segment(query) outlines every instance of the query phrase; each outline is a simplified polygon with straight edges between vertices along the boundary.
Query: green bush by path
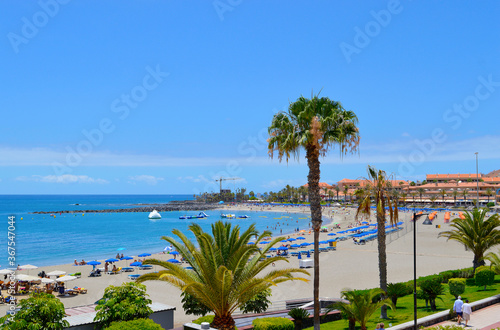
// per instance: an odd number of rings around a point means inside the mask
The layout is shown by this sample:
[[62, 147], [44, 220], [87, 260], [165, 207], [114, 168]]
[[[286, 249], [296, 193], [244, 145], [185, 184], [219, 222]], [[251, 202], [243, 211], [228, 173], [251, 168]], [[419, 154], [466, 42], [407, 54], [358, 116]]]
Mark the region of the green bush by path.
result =
[[460, 278], [450, 278], [448, 282], [449, 290], [450, 294], [454, 295], [456, 298], [460, 295], [465, 291], [466, 283], [466, 279]]
[[484, 266], [483, 267], [479, 267], [476, 272], [475, 279], [475, 284], [480, 287], [484, 287], [484, 291], [488, 285], [492, 285], [494, 282], [495, 276], [495, 272], [491, 270], [488, 267]]
[[160, 330], [164, 329], [161, 326], [150, 319], [136, 319], [136, 320], [116, 322], [112, 322], [110, 326], [105, 329], [107, 330]]
[[294, 323], [290, 320], [286, 318], [278, 317], [266, 317], [264, 318], [255, 319], [252, 323], [254, 330], [294, 330]]

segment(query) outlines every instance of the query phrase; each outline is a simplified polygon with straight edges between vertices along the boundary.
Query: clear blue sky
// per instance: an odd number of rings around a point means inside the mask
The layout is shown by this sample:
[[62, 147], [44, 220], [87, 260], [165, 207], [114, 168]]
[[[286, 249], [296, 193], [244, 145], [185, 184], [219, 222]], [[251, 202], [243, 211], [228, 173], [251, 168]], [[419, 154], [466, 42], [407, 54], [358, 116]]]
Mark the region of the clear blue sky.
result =
[[322, 160], [321, 181], [333, 183], [344, 178], [356, 178], [365, 175], [368, 163], [404, 179], [423, 179], [426, 173], [475, 173], [475, 152], [479, 152], [479, 171], [485, 173], [500, 168], [500, 131], [499, 126], [500, 76], [500, 4], [496, 1], [250, 1], [246, 0], [186, 1], [113, 1], [51, 0], [29, 1], [6, 0], [0, 2], [1, 64], [0, 194], [129, 193], [133, 194], [194, 193], [219, 190], [214, 178], [219, 176], [243, 178], [223, 183], [226, 188], [243, 187], [256, 192], [276, 191], [288, 184], [296, 186], [306, 183], [307, 165], [302, 153], [300, 162], [280, 163], [267, 156], [267, 130], [273, 115], [301, 95], [309, 96], [314, 92], [338, 101], [358, 115], [361, 137], [360, 154], [340, 159], [336, 149]]

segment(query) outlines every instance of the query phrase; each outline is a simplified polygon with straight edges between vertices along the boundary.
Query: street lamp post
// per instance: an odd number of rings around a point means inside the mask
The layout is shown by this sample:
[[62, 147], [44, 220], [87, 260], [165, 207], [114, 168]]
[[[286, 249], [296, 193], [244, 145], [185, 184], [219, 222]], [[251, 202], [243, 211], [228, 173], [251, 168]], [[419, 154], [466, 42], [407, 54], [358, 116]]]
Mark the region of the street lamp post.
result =
[[478, 209], [479, 203], [479, 186], [478, 169], [478, 152], [475, 152], [476, 158], [476, 181], [477, 185], [476, 196], [476, 209]]
[[416, 222], [421, 216], [428, 215], [423, 213], [417, 215], [414, 209], [413, 216], [413, 249], [414, 261], [414, 283], [413, 281], [414, 289], [414, 330], [418, 330], [417, 323], [417, 292], [416, 271]]

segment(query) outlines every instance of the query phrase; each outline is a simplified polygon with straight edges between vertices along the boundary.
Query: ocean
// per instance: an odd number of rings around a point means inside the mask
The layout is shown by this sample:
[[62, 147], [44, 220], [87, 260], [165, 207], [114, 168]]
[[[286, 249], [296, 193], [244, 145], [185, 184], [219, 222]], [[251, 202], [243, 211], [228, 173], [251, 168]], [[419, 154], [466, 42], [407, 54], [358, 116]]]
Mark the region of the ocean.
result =
[[[210, 216], [206, 219], [182, 220], [178, 216], [187, 215], [197, 215], [195, 211], [187, 212], [183, 211], [161, 212], [162, 220], [148, 220], [148, 213], [86, 213], [64, 214], [54, 213], [54, 217], [47, 214], [31, 214], [37, 211], [49, 211], [127, 208], [143, 204], [165, 203], [175, 200], [193, 200], [193, 195], [15, 195], [9, 196], [3, 194], [0, 198], [0, 253], [0, 267], [5, 268], [19, 265], [32, 264], [38, 266], [44, 266], [71, 263], [75, 260], [99, 260], [115, 257], [117, 253], [133, 256], [143, 253], [159, 253], [169, 244], [160, 237], [172, 235], [174, 227], [191, 237], [188, 227], [193, 221], [200, 224], [208, 232], [212, 223], [220, 219], [221, 210], [205, 211]], [[292, 233], [295, 228], [304, 229], [309, 228], [309, 219], [306, 215], [271, 212], [242, 211], [237, 212], [230, 211], [237, 215], [249, 215], [249, 219], [240, 219], [228, 220], [244, 229], [254, 222], [259, 231], [270, 230], [276, 235]], [[15, 246], [11, 242], [10, 256], [8, 248], [9, 237], [15, 237]], [[15, 222], [11, 227], [8, 216], [15, 216]]]

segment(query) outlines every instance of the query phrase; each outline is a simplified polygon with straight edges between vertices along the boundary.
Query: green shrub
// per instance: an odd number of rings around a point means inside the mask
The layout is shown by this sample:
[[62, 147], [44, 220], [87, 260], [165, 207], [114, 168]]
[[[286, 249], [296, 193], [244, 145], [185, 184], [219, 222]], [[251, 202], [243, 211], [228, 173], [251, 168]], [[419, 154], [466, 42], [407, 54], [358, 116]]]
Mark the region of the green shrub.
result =
[[496, 206], [495, 205], [495, 203], [493, 202], [488, 202], [486, 206], [489, 208]]
[[110, 330], [160, 330], [164, 329], [161, 326], [150, 319], [135, 319], [137, 320], [126, 321], [114, 322], [107, 328], [105, 329]]
[[295, 320], [302, 320], [306, 318], [310, 315], [308, 311], [304, 309], [300, 308], [292, 308], [287, 314]]
[[460, 295], [464, 293], [466, 285], [466, 279], [462, 278], [450, 278], [448, 282], [449, 290], [450, 294], [454, 295], [456, 299], [459, 295]]
[[203, 316], [197, 319], [192, 321], [192, 323], [198, 324], [202, 324], [200, 323], [205, 322], [212, 323], [215, 316], [216, 315], [205, 315], [207, 316]]
[[439, 277], [440, 275], [442, 279], [442, 283], [449, 283], [449, 279], [458, 277], [456, 275], [457, 272], [452, 270], [447, 270], [449, 271], [444, 271], [440, 273], [439, 272]]
[[254, 325], [254, 330], [294, 330], [294, 323], [290, 320], [286, 318], [276, 317], [268, 317], [264, 318], [255, 319], [252, 323], [253, 327]]
[[486, 286], [488, 285], [492, 285], [494, 282], [495, 272], [491, 270], [487, 267], [478, 267], [475, 277], [475, 282], [476, 286], [480, 286], [478, 287], [484, 286], [484, 290], [486, 290]]
[[428, 300], [430, 304], [431, 310], [437, 310], [435, 300], [438, 299], [443, 300], [438, 296], [444, 294], [444, 288], [441, 282], [440, 277], [436, 276], [436, 277], [427, 279], [421, 282], [420, 285], [421, 290], [423, 293], [424, 299]]
[[396, 308], [397, 308], [397, 299], [401, 297], [403, 297], [413, 292], [413, 289], [406, 284], [404, 283], [389, 283], [387, 287], [387, 295], [391, 300]]
[[419, 286], [420, 287], [422, 282], [425, 282], [429, 280], [435, 281], [439, 281], [440, 283], [444, 282], [442, 280], [442, 276], [435, 274], [432, 275], [424, 276], [417, 278], [417, 286]]

